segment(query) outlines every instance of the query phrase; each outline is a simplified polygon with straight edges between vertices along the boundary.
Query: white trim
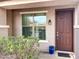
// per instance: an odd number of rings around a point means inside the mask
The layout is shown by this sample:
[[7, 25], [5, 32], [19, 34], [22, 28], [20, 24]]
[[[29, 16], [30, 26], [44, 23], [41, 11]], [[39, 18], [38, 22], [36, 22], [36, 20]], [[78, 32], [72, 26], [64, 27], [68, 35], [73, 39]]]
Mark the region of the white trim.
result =
[[75, 54], [73, 53], [75, 52], [64, 51], [60, 51], [58, 50], [55, 52], [60, 53], [58, 52], [63, 53]]
[[75, 8], [76, 7], [75, 3], [74, 5], [69, 5], [57, 6], [53, 7], [56, 9], [60, 9], [71, 8]]
[[18, 1], [8, 1], [0, 2], [0, 7], [9, 6], [17, 5], [26, 4], [35, 3], [42, 2], [46, 2], [55, 1], [53, 0], [26, 0], [20, 1], [16, 0]]
[[9, 28], [9, 25], [0, 25], [0, 28]]
[[74, 13], [74, 23], [77, 27], [78, 21], [78, 7], [76, 5]]
[[40, 43], [44, 42], [42, 43], [48, 43], [48, 41], [46, 40], [39, 40], [39, 44]]
[[79, 25], [75, 25], [74, 27], [75, 29], [79, 28]]
[[20, 12], [20, 14], [28, 14], [39, 13], [47, 13], [49, 11], [32, 11], [30, 12]]

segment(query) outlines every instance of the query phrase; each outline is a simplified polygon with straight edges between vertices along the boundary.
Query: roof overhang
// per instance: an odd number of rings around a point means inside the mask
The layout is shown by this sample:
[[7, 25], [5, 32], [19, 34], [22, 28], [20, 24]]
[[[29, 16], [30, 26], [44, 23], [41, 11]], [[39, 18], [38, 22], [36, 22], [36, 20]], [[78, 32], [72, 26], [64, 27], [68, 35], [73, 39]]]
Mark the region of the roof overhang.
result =
[[22, 1], [10, 1], [0, 2], [0, 7], [7, 9], [16, 9], [27, 8], [40, 7], [54, 6], [58, 6], [67, 5], [73, 5], [78, 3], [79, 1], [77, 0], [67, 0], [69, 1], [65, 0], [29, 0], [25, 1], [26, 0]]

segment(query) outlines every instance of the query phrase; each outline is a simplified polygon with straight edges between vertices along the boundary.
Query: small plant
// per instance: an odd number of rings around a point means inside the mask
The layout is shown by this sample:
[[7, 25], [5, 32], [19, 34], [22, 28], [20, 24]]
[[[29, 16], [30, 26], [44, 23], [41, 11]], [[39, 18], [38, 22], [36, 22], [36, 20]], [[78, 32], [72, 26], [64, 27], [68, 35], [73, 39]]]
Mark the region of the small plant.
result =
[[20, 37], [0, 37], [0, 52], [1, 54], [6, 56], [9, 55], [16, 55], [16, 59], [38, 59], [39, 49], [38, 50], [39, 45], [38, 42], [39, 40], [37, 38], [31, 37], [24, 38], [23, 36], [18, 36]]
[[55, 46], [55, 50], [59, 50], [56, 48]]

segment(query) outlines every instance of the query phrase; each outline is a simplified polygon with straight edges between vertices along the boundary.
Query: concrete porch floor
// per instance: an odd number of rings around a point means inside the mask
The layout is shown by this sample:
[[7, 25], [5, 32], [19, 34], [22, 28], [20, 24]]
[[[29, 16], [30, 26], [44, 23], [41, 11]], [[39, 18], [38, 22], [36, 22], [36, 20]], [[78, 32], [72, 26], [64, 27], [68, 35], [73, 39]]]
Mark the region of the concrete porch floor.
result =
[[75, 59], [74, 55], [71, 53], [70, 54], [71, 57], [67, 58], [69, 57], [60, 57], [56, 54], [58, 53], [56, 51], [54, 55], [51, 55], [47, 53], [40, 53], [39, 59]]

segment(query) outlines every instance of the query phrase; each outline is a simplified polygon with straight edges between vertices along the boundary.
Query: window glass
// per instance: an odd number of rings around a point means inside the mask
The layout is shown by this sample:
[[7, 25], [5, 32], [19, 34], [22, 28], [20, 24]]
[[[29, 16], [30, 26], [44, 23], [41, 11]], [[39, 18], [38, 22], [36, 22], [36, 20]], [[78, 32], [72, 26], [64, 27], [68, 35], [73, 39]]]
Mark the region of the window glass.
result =
[[23, 25], [27, 26], [33, 24], [33, 16], [31, 15], [23, 15], [22, 19], [23, 17], [22, 24]]
[[34, 16], [34, 22], [39, 25], [44, 25], [46, 22], [46, 16]]
[[22, 29], [24, 30], [22, 31], [24, 36], [26, 37], [31, 36], [32, 36], [32, 27], [23, 27]]
[[46, 33], [45, 26], [36, 26], [34, 31], [35, 33], [35, 37], [37, 37], [41, 40], [45, 40], [46, 38]]
[[45, 40], [46, 38], [46, 30], [45, 26], [46, 22], [46, 13], [39, 13], [35, 14], [26, 14], [22, 15], [22, 33], [25, 37], [32, 36], [38, 37], [40, 40]]

